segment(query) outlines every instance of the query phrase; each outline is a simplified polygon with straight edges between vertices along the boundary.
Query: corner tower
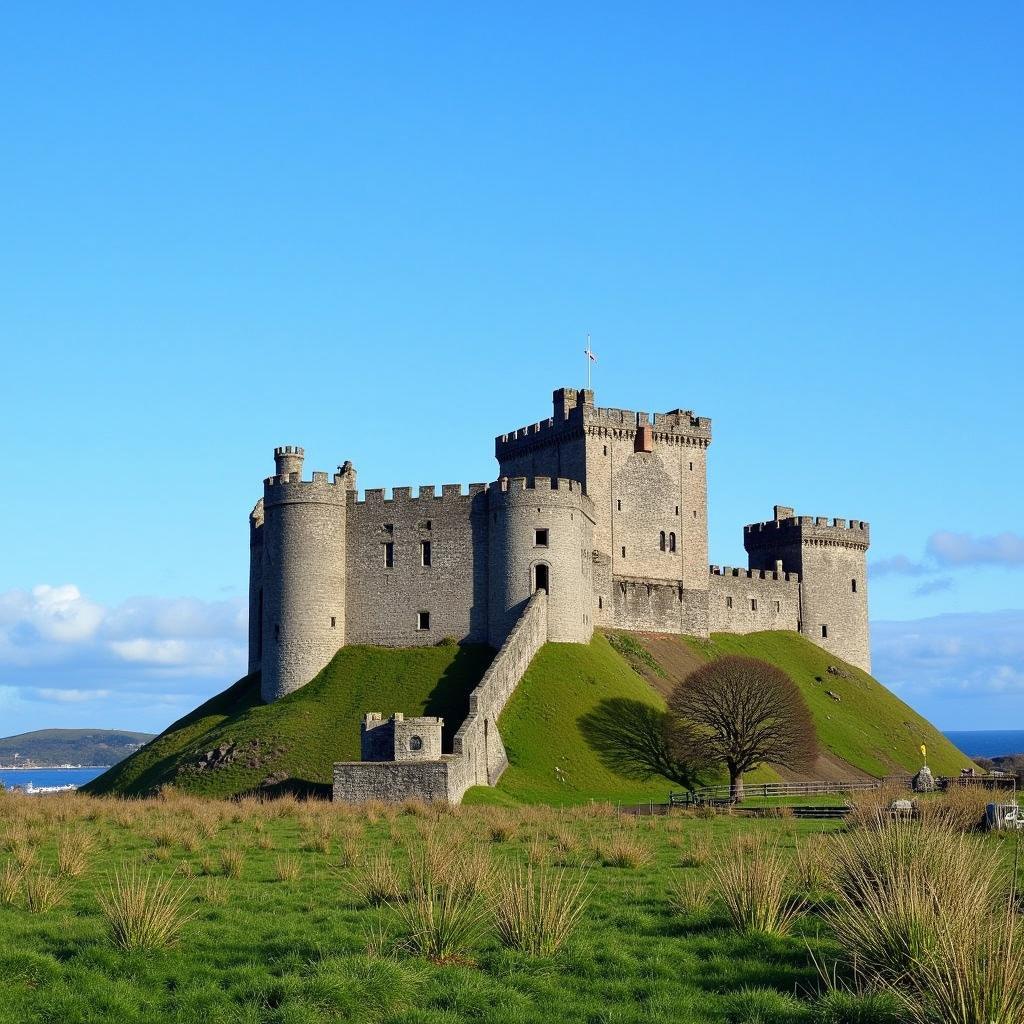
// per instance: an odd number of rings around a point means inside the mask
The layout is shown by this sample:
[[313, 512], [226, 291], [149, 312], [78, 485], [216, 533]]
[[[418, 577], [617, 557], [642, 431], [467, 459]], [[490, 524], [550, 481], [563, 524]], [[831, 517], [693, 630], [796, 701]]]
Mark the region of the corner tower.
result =
[[820, 646], [866, 671], [871, 669], [868, 620], [866, 555], [870, 542], [870, 524], [858, 520], [830, 519], [823, 517], [796, 516], [792, 508], [775, 506], [773, 520], [744, 526], [744, 543], [751, 569], [775, 570], [778, 560], [786, 572], [798, 573], [800, 578], [799, 631]]
[[[289, 446], [274, 450], [277, 474], [264, 481], [264, 498], [252, 517], [252, 556], [260, 560], [259, 572], [251, 568], [250, 616], [255, 603], [258, 620], [255, 630], [250, 625], [250, 667], [261, 669], [261, 693], [265, 701], [273, 701], [308, 683], [330, 660], [345, 641], [346, 491], [355, 486], [355, 474], [348, 463], [330, 480], [326, 472], [314, 472], [312, 481], [302, 481], [303, 449]], [[262, 524], [256, 525], [256, 511], [262, 512]], [[252, 656], [255, 641], [258, 657]]]

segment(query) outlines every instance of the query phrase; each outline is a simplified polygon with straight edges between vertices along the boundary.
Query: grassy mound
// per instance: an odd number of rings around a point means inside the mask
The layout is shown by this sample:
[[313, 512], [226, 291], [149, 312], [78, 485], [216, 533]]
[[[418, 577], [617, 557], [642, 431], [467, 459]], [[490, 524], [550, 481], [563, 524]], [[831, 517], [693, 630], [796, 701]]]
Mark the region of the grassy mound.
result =
[[[926, 744], [929, 765], [937, 775], [953, 775], [973, 763], [930, 723], [869, 674], [838, 659], [795, 632], [764, 632], [745, 635], [713, 634], [709, 640], [679, 637], [639, 638], [647, 650], [653, 651], [661, 666], [670, 665], [670, 657], [658, 656], [665, 644], [675, 644], [703, 660], [734, 654], [752, 656], [769, 662], [786, 671], [802, 691], [814, 719], [823, 753], [855, 770], [844, 777], [855, 777], [858, 771], [875, 777], [917, 771], [921, 766], [920, 744]], [[673, 682], [675, 673], [668, 669], [669, 682]]]
[[[497, 723], [511, 763], [498, 784], [498, 793], [518, 801], [533, 803], [580, 803], [591, 799], [630, 803], [665, 800], [668, 790], [680, 787], [659, 772], [656, 751], [663, 701], [616, 651], [605, 636], [597, 632], [589, 645], [547, 643], [535, 658]], [[494, 802], [493, 798], [471, 791], [469, 801]]]
[[359, 722], [367, 710], [444, 716], [446, 750], [468, 710], [468, 697], [494, 656], [489, 646], [475, 645], [403, 649], [345, 647], [309, 685], [270, 705], [260, 700], [258, 675], [245, 677], [168, 728], [164, 733], [85, 787], [87, 793], [135, 796], [151, 793], [169, 783], [182, 791], [222, 798], [256, 789], [327, 794], [334, 761], [360, 759]]

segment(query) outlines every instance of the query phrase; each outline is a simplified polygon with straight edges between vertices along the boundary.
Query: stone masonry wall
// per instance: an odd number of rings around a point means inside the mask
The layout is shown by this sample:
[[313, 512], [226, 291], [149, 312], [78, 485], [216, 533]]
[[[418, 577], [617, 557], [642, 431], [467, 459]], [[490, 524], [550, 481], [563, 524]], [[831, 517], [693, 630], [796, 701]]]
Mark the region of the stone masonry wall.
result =
[[411, 798], [458, 803], [468, 788], [474, 785], [495, 785], [507, 765], [507, 756], [497, 728], [497, 720], [536, 653], [547, 640], [548, 597], [542, 590], [531, 597], [522, 615], [482, 679], [470, 695], [468, 715], [454, 738], [453, 753], [434, 761], [348, 762], [334, 764], [334, 799], [343, 802], [359, 802], [369, 800], [398, 801]]
[[748, 633], [771, 630], [798, 630], [800, 621], [800, 606], [799, 577], [795, 574], [765, 570], [752, 570], [711, 566], [709, 578], [709, 627], [712, 632]]
[[[351, 495], [347, 509], [347, 643], [400, 647], [430, 645], [450, 636], [460, 641], [486, 642], [488, 638], [488, 524], [486, 487], [482, 484], [470, 484], [468, 495], [458, 484], [444, 485], [439, 496], [433, 487], [421, 487], [414, 498], [410, 488], [395, 487], [387, 500], [382, 490], [367, 490], [361, 502]], [[418, 612], [429, 612], [429, 630], [418, 629]], [[430, 543], [430, 566], [423, 566], [422, 542]], [[385, 544], [392, 544], [393, 566], [385, 565]]]
[[612, 610], [607, 625], [629, 631], [679, 633], [697, 636], [708, 636], [708, 590], [687, 590], [678, 583], [664, 583], [631, 578], [615, 577], [612, 581]]

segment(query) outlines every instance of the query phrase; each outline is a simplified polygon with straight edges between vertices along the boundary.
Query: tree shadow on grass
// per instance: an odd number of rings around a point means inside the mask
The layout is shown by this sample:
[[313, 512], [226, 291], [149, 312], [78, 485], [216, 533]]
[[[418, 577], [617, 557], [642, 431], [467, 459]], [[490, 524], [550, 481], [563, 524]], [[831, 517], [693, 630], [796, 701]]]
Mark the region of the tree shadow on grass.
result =
[[584, 739], [607, 769], [628, 778], [642, 780], [661, 776], [686, 787], [693, 787], [701, 782], [699, 769], [673, 757], [668, 747], [666, 736], [667, 713], [641, 701], [624, 698], [610, 698], [601, 701], [589, 712], [577, 720]]

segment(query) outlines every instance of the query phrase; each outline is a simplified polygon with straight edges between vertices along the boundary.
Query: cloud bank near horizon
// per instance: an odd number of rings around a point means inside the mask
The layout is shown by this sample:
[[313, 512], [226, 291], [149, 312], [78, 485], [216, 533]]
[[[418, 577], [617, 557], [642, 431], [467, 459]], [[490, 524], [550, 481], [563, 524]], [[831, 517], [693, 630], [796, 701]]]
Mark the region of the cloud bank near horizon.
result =
[[193, 598], [133, 597], [111, 607], [88, 598], [75, 584], [41, 584], [31, 589], [0, 592], [0, 706], [5, 718], [28, 729], [59, 725], [159, 729], [244, 674], [246, 669], [247, 611], [244, 599], [205, 601]]
[[[890, 575], [915, 576], [935, 575], [952, 570], [990, 566], [1018, 569], [1024, 568], [1024, 536], [1008, 531], [986, 537], [948, 531], [935, 531], [927, 538], [924, 555], [919, 559], [912, 559], [903, 553], [871, 562], [869, 567], [872, 575], [877, 577]], [[919, 586], [918, 591], [934, 592]]]
[[[244, 598], [208, 602], [193, 598], [134, 597], [109, 607], [91, 599], [72, 584], [0, 592], [0, 710], [8, 733], [55, 726], [114, 727], [158, 731], [235, 680], [246, 671], [247, 611]], [[959, 723], [966, 728], [998, 727], [1011, 714], [1024, 713], [1024, 609], [985, 613], [953, 613], [907, 621], [873, 621], [871, 629], [875, 676], [940, 726]], [[941, 577], [924, 583], [941, 585]]]

